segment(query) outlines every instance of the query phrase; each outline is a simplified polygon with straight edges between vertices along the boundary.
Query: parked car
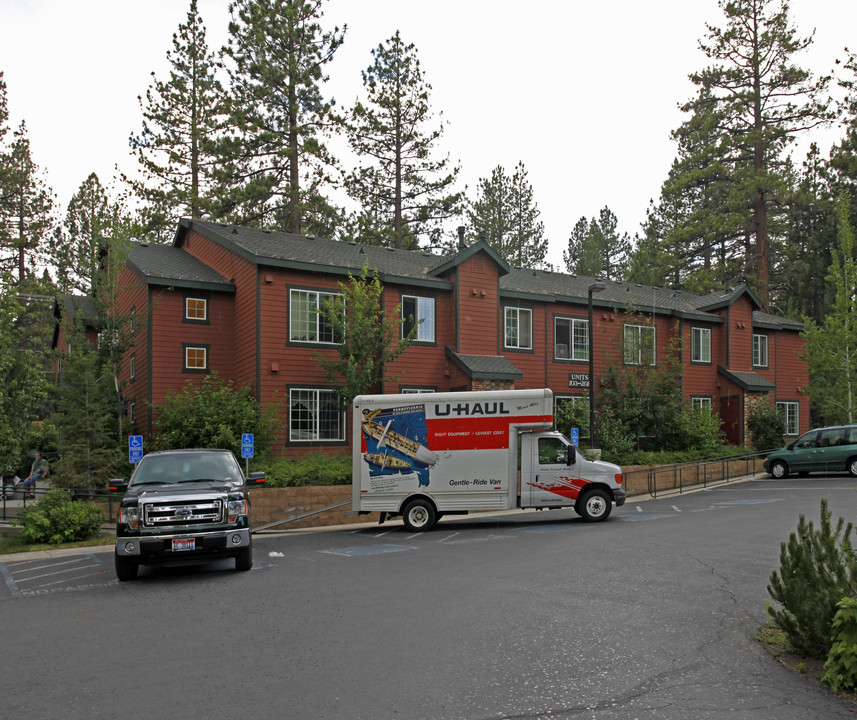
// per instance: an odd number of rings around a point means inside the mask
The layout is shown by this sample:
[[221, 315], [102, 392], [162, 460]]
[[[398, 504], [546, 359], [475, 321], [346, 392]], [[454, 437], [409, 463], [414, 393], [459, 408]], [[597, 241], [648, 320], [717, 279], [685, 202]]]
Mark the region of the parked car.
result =
[[116, 575], [120, 581], [134, 580], [140, 565], [205, 560], [218, 557], [234, 558], [237, 571], [248, 571], [253, 566], [248, 486], [256, 486], [265, 482], [264, 473], [251, 473], [246, 479], [233, 453], [227, 450], [183, 449], [146, 454], [137, 466], [129, 482], [111, 480], [111, 489], [125, 492], [120, 504], [116, 530], [115, 563]]
[[853, 476], [857, 477], [857, 425], [844, 425], [815, 429], [807, 432], [785, 447], [770, 454], [764, 462], [764, 468], [773, 478], [783, 478], [794, 472], [803, 475], [813, 472], [847, 471]]

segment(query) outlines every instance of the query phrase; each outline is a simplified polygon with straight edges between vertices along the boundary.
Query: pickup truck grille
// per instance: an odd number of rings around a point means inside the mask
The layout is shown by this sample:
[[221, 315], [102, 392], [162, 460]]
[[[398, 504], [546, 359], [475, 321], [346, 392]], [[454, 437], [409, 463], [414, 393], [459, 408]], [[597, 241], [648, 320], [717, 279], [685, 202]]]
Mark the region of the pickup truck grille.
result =
[[143, 504], [143, 516], [142, 520], [145, 527], [181, 527], [211, 524], [220, 524], [224, 522], [224, 503], [219, 499], [201, 499], [182, 501], [152, 502]]

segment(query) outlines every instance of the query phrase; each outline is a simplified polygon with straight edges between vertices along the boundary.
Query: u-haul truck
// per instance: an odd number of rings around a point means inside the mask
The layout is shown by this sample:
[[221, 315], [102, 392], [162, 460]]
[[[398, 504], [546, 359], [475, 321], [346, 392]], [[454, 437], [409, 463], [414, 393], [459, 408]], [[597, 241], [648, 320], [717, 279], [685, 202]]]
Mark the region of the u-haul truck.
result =
[[621, 483], [623, 471], [616, 465], [587, 459], [559, 433], [553, 432], [552, 393], [549, 389], [359, 396], [353, 401], [353, 514], [381, 513], [381, 523], [389, 515], [401, 515], [406, 527], [413, 531], [430, 530], [442, 515], [521, 508], [572, 508], [587, 521], [605, 521], [615, 504], [621, 507], [627, 497]]

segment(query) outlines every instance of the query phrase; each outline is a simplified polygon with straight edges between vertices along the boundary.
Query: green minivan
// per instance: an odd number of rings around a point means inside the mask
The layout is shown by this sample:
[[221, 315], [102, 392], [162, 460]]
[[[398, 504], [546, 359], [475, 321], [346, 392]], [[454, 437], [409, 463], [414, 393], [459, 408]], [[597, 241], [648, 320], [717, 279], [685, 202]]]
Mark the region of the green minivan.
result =
[[764, 463], [764, 469], [774, 478], [784, 478], [791, 473], [806, 474], [813, 471], [841, 471], [846, 470], [853, 476], [857, 476], [857, 424], [813, 429], [799, 437], [786, 447], [769, 454]]

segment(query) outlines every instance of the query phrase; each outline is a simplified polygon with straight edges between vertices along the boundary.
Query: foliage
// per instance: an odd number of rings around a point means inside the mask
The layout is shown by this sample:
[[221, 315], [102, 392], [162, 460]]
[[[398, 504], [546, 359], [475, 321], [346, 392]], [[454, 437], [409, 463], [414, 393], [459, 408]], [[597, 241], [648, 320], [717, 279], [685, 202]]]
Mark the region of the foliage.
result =
[[783, 414], [768, 403], [762, 402], [753, 405], [748, 412], [747, 427], [753, 447], [761, 452], [778, 448], [783, 445], [783, 439], [786, 429]]
[[335, 455], [316, 453], [302, 456], [296, 459], [274, 458], [265, 465], [266, 485], [272, 487], [289, 487], [351, 484], [352, 462], [351, 456], [347, 454]]
[[25, 309], [10, 289], [7, 277], [5, 283], [0, 280], [0, 475], [13, 473], [19, 470], [20, 459], [24, 452], [33, 446], [34, 422], [38, 419], [40, 409], [48, 396], [49, 386], [40, 357], [36, 350], [27, 347], [25, 329], [19, 322]]
[[147, 237], [154, 235], [167, 242], [172, 239], [178, 219], [185, 216], [196, 218], [206, 217], [213, 167], [217, 160], [212, 144], [220, 134], [222, 122], [223, 91], [215, 75], [216, 62], [206, 43], [206, 30], [198, 11], [198, 0], [190, 0], [186, 23], [180, 25], [172, 40], [173, 49], [166, 54], [170, 67], [169, 78], [165, 81], [154, 76], [144, 98], [139, 98], [143, 121], [141, 134], [129, 138], [130, 145], [138, 160], [145, 179], [131, 182], [136, 192], [146, 203], [143, 213]]
[[394, 35], [372, 51], [373, 63], [363, 74], [363, 85], [367, 96], [365, 102], [358, 101], [353, 108], [346, 129], [349, 142], [363, 164], [346, 176], [345, 185], [348, 193], [363, 209], [363, 220], [372, 219], [380, 223], [372, 233], [383, 245], [412, 248], [418, 246], [421, 237], [426, 236], [431, 244], [436, 245], [440, 238], [440, 223], [461, 211], [462, 194], [452, 190], [460, 168], [450, 166], [449, 158], [433, 159], [432, 152], [442, 135], [444, 126], [426, 127], [431, 118], [429, 100], [430, 85], [426, 82], [413, 44], [404, 44], [397, 30]]
[[70, 490], [59, 488], [52, 488], [39, 501], [21, 509], [14, 523], [23, 527], [18, 538], [27, 543], [42, 543], [57, 544], [85, 540], [98, 534], [104, 521], [104, 511], [93, 503], [74, 500]]
[[127, 456], [123, 454], [122, 440], [121, 409], [109, 363], [104, 355], [91, 345], [82, 328], [69, 329], [69, 343], [71, 350], [63, 362], [63, 372], [57, 389], [56, 410], [53, 421], [58, 433], [61, 456], [52, 466], [52, 486], [65, 488], [104, 488], [111, 477], [124, 473]]
[[405, 332], [406, 319], [400, 317], [401, 306], [397, 305], [391, 313], [385, 313], [383, 305], [383, 289], [376, 269], [370, 273], [368, 263], [363, 268], [361, 276], [357, 278], [349, 274], [348, 282], [339, 284], [341, 292], [327, 299], [318, 311], [324, 318], [328, 326], [334, 329], [334, 337], [340, 340], [336, 348], [336, 360], [316, 353], [316, 360], [325, 372], [328, 381], [336, 391], [343, 407], [348, 407], [356, 396], [368, 392], [382, 380], [393, 381], [402, 373], [389, 374], [389, 366], [410, 344], [418, 329], [419, 323], [413, 318], [407, 319], [413, 326]]
[[588, 220], [584, 217], [580, 218], [572, 230], [567, 249], [562, 252], [566, 268], [570, 273], [592, 277], [621, 281], [624, 277], [631, 252], [631, 245], [627, 233], [619, 235], [617, 218], [607, 206], [600, 211], [598, 218]]
[[587, 402], [577, 402], [571, 399], [559, 399], [556, 404], [554, 415], [554, 422], [556, 430], [568, 438], [570, 436], [571, 428], [576, 427], [579, 429], [581, 437], [587, 437], [589, 433], [589, 405], [587, 397]]
[[162, 405], [155, 405], [157, 433], [152, 444], [155, 450], [190, 448], [214, 448], [230, 450], [240, 458], [242, 433], [254, 433], [254, 454], [263, 458], [267, 456], [277, 432], [277, 408], [274, 404], [261, 411], [249, 385], [238, 386], [231, 381], [222, 380], [214, 373], [205, 377], [201, 385], [196, 387], [191, 380], [180, 390], [168, 393]]
[[721, 445], [712, 451], [705, 449], [695, 449], [668, 451], [645, 451], [631, 450], [620, 454], [605, 448], [602, 454], [604, 460], [623, 466], [654, 466], [680, 464], [741, 455], [748, 451], [744, 448], [728, 445]]
[[832, 626], [832, 644], [825, 663], [825, 672], [820, 681], [827, 685], [836, 692], [845, 692], [857, 689], [857, 599], [850, 597], [845, 597], [838, 603]]
[[832, 306], [821, 325], [807, 319], [804, 332], [807, 342], [805, 357], [810, 375], [809, 393], [814, 406], [825, 423], [853, 422], [857, 411], [857, 298], [853, 292], [857, 282], [857, 261], [854, 256], [854, 235], [845, 202], [840, 202], [838, 208], [839, 248], [834, 252], [826, 281], [833, 292]]
[[330, 173], [336, 163], [323, 140], [334, 122], [333, 101], [322, 98], [321, 86], [327, 79], [323, 72], [344, 40], [338, 28], [325, 33], [320, 26], [323, 0], [235, 0], [230, 6], [232, 17], [224, 60], [230, 81], [224, 137], [217, 138], [218, 161], [214, 167], [215, 186], [211, 196], [221, 200], [211, 213], [217, 217], [242, 224], [329, 236], [334, 210], [321, 194], [331, 182]]
[[825, 658], [831, 649], [831, 627], [839, 600], [857, 592], [857, 563], [850, 539], [854, 526], [840, 518], [834, 528], [831, 524], [831, 518], [826, 499], [820, 501], [821, 521], [818, 529], [801, 514], [796, 533], [791, 533], [788, 542], [781, 545], [779, 570], [772, 571], [767, 589], [769, 594], [781, 607], [768, 606], [767, 610], [770, 617], [788, 636], [791, 643], [798, 650], [814, 657]]
[[493, 170], [490, 178], [481, 178], [478, 183], [476, 200], [469, 204], [467, 212], [473, 236], [485, 240], [506, 262], [519, 267], [536, 268], [545, 266], [548, 243], [544, 235], [544, 225], [539, 219], [540, 212], [533, 198], [533, 191], [523, 162], [519, 162], [512, 176], [508, 176], [502, 166], [498, 166]]

